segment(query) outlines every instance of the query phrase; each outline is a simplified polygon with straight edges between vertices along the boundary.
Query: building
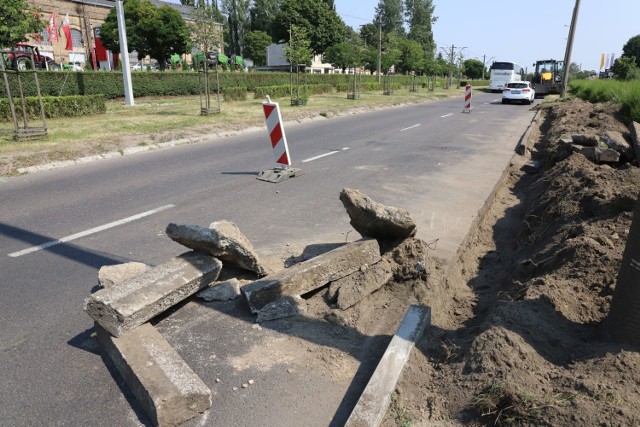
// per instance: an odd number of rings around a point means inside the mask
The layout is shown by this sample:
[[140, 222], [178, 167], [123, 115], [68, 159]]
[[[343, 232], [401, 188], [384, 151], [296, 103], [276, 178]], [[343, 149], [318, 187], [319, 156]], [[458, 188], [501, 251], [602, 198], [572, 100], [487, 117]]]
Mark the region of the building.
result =
[[[270, 70], [274, 71], [276, 70], [289, 71], [290, 67], [290, 63], [285, 56], [284, 48], [287, 44], [272, 44], [267, 47], [267, 65], [264, 67], [257, 67], [261, 70]], [[311, 59], [311, 66], [305, 67], [305, 71], [310, 73], [327, 74], [333, 74], [335, 71], [334, 67], [330, 64], [322, 62], [322, 54], [314, 54]]]
[[[42, 19], [46, 20], [47, 26], [38, 36], [29, 35], [29, 42], [37, 46], [41, 53], [54, 59], [57, 63], [66, 64], [76, 64], [84, 68], [88, 65], [95, 69], [115, 69], [114, 56], [106, 50], [100, 41], [100, 28], [111, 9], [115, 7], [115, 0], [27, 0], [30, 7], [40, 9], [42, 13]], [[185, 21], [189, 21], [192, 7], [158, 0], [148, 0], [158, 7], [167, 5], [179, 11]], [[133, 63], [138, 62], [137, 55], [133, 53], [132, 57]]]

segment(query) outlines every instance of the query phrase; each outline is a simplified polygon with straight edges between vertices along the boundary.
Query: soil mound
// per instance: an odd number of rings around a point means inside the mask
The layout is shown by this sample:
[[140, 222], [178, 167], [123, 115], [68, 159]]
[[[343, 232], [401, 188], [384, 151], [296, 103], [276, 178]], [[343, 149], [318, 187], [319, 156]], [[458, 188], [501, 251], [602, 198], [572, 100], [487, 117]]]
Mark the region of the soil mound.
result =
[[640, 170], [635, 162], [623, 156], [615, 163], [598, 163], [566, 141], [573, 135], [601, 138], [609, 131], [618, 132], [630, 141], [629, 129], [614, 104], [591, 104], [577, 99], [556, 103], [540, 112], [534, 130], [530, 158], [542, 166], [533, 171], [518, 164], [512, 165], [488, 212], [450, 270], [449, 279], [442, 290], [431, 293], [443, 298], [434, 305], [434, 325], [418, 345], [400, 383], [385, 425], [529, 425], [573, 426], [578, 425], [640, 425], [640, 350], [609, 341], [601, 324], [607, 315], [640, 186]]

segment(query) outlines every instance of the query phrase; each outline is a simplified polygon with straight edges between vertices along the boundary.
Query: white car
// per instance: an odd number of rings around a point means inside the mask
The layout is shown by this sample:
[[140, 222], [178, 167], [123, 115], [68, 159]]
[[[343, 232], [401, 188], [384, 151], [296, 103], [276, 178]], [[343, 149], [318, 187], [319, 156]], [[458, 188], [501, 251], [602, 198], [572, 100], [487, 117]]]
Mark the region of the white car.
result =
[[527, 104], [531, 104], [535, 98], [535, 90], [531, 87], [530, 82], [524, 81], [514, 81], [506, 84], [502, 91], [502, 104], [510, 103], [512, 101], [519, 101]]

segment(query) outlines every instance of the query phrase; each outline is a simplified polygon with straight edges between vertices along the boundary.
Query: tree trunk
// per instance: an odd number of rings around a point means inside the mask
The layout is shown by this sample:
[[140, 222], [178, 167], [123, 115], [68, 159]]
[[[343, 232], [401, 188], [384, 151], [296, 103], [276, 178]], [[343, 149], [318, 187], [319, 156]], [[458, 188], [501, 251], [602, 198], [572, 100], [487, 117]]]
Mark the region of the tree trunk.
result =
[[616, 340], [638, 345], [640, 344], [640, 195], [636, 206], [619, 273], [611, 305], [610, 312], [605, 324], [608, 333]]

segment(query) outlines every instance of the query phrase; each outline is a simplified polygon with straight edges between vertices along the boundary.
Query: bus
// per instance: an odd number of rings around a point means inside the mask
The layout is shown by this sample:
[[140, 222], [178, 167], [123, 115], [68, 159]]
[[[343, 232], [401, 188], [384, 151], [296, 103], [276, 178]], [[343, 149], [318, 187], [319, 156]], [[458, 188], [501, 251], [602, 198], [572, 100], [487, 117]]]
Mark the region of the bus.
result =
[[505, 62], [495, 61], [490, 68], [490, 90], [493, 92], [501, 92], [506, 83], [524, 80], [524, 69], [514, 62]]

